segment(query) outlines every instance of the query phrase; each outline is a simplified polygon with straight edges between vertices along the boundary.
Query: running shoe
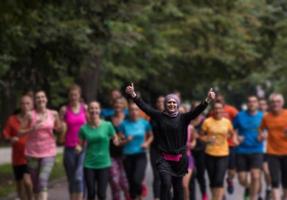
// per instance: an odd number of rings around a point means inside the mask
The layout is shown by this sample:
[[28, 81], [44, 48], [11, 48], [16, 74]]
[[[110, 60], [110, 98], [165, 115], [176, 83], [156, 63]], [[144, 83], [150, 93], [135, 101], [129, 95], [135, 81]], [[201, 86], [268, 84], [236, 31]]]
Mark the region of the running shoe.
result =
[[205, 192], [202, 196], [202, 200], [208, 200], [208, 197], [206, 193]]
[[227, 191], [229, 194], [233, 194], [234, 192], [234, 186], [233, 181], [228, 178], [226, 179], [227, 185]]
[[244, 195], [244, 200], [249, 200], [249, 197], [250, 193], [248, 188], [245, 188]]
[[272, 195], [271, 190], [266, 190], [265, 195], [265, 200], [271, 200], [272, 199]]
[[147, 197], [148, 195], [148, 189], [146, 185], [146, 184], [143, 183], [142, 186], [141, 196], [143, 197]]

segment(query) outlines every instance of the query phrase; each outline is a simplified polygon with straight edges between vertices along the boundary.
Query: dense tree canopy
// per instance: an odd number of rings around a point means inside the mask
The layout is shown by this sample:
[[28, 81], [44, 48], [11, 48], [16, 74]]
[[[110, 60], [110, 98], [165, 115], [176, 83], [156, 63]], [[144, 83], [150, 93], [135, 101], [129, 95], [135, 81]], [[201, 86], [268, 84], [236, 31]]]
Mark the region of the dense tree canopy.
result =
[[201, 98], [210, 86], [214, 86], [226, 94], [229, 99], [238, 100], [251, 92], [255, 92], [255, 86], [259, 84], [269, 92], [273, 90], [287, 92], [284, 82], [284, 78], [287, 73], [287, 18], [287, 2], [282, 0], [275, 1], [267, 0], [172, 0], [168, 1], [158, 0], [109, 0], [103, 1], [81, 0], [43, 1], [29, 0], [3, 0], [0, 4], [0, 62], [1, 116], [2, 120], [15, 108], [15, 104], [20, 94], [25, 91], [40, 88], [45, 89], [49, 95], [51, 105], [57, 107], [66, 101], [66, 89], [73, 81], [82, 85], [84, 89], [84, 95], [87, 100], [98, 98], [105, 100], [105, 95], [113, 88], [122, 88], [128, 81], [134, 81], [139, 89], [147, 98], [176, 89], [180, 90], [184, 97]]

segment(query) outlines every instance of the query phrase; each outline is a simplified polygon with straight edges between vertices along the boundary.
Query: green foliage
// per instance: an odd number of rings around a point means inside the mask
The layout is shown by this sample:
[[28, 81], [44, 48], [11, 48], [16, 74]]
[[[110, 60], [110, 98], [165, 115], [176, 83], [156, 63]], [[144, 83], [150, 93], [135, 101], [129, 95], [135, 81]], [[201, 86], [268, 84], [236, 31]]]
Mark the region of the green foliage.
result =
[[[50, 102], [54, 106], [58, 106], [66, 101], [66, 88], [73, 82], [85, 83], [85, 94], [91, 98], [96, 98], [97, 93], [106, 95], [107, 91], [113, 88], [122, 88], [128, 81], [135, 81], [138, 89], [146, 96], [150, 97], [176, 89], [180, 90], [185, 97], [201, 98], [211, 86], [216, 87], [228, 94], [236, 89], [235, 93], [242, 97], [246, 87], [251, 89], [247, 91], [254, 91], [255, 85], [271, 81], [273, 89], [284, 91], [283, 82], [286, 73], [287, 29], [286, 5], [285, 1], [252, 0], [220, 0], [216, 1], [202, 0], [174, 0], [166, 1], [150, 0], [144, 1], [126, 0], [90, 1], [92, 0], [35, 1], [5, 0], [0, 2], [0, 87], [6, 91], [5, 95], [7, 99], [17, 96], [25, 90], [40, 88], [45, 88], [51, 98]], [[97, 91], [91, 94], [91, 89]], [[1, 104], [6, 105], [3, 99]], [[7, 107], [16, 107], [12, 105]]]

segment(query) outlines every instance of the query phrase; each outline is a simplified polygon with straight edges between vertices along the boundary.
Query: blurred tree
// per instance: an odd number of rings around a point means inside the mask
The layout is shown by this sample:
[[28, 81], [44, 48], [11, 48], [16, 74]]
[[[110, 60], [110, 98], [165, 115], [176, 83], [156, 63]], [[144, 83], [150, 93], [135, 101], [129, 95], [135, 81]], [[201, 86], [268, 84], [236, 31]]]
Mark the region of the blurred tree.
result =
[[219, 0], [215, 1], [205, 0], [109, 0], [103, 1], [81, 0], [64, 0], [60, 1], [52, 0], [43, 1], [29, 0], [2, 0], [0, 5], [0, 87], [2, 96], [0, 100], [2, 121], [13, 110], [20, 94], [31, 89], [42, 88], [47, 91], [52, 106], [57, 107], [66, 101], [66, 88], [73, 82], [81, 83], [86, 100], [98, 98], [105, 104], [108, 91], [114, 88], [122, 89], [127, 82], [133, 81], [144, 97], [150, 99], [161, 93], [166, 93], [176, 89], [181, 91], [185, 98], [202, 98], [211, 86], [217, 88], [227, 96], [228, 100], [238, 103], [249, 93], [255, 92], [256, 85], [273, 85], [268, 90], [275, 89], [281, 91], [285, 91], [283, 75], [287, 73], [286, 67], [287, 35], [286, 3], [282, 0], [278, 1], [258, 0]]

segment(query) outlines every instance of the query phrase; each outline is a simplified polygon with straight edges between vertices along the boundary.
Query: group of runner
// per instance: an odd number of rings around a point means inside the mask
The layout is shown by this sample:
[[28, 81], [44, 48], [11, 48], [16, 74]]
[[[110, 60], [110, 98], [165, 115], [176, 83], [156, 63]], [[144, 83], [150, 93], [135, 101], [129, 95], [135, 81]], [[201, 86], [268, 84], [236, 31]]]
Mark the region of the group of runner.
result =
[[[221, 200], [225, 199], [224, 183], [226, 179], [227, 190], [230, 194], [234, 193], [234, 179], [237, 174], [239, 182], [245, 189], [243, 198], [252, 200], [263, 199], [261, 195], [263, 188], [262, 177], [264, 177], [266, 191], [264, 199], [287, 200], [287, 112], [284, 108], [284, 97], [280, 94], [274, 93], [266, 100], [251, 96], [247, 97], [247, 109], [238, 112], [236, 108], [225, 103], [223, 95], [216, 94], [211, 88], [203, 102], [194, 102], [190, 109], [181, 103], [181, 97], [177, 93], [158, 97], [154, 107], [145, 103], [131, 84], [127, 86], [125, 91], [128, 101], [117, 89], [112, 92], [110, 98], [111, 107], [102, 109], [99, 101], [92, 101], [87, 104], [82, 101], [80, 85], [72, 85], [68, 91], [69, 102], [61, 108], [59, 112], [47, 108], [48, 99], [44, 90], [36, 91], [33, 96], [26, 94], [21, 97], [19, 112], [10, 116], [3, 130], [2, 136], [12, 144], [12, 162], [17, 188], [17, 192], [20, 199], [48, 200], [48, 181], [56, 158], [57, 148], [54, 133], [58, 133], [64, 144], [63, 162], [68, 182], [68, 189], [71, 200], [93, 199], [97, 198], [102, 200], [107, 198], [107, 188], [110, 184], [112, 200], [127, 199], [143, 199], [146, 194], [147, 188], [145, 181], [146, 168], [149, 161], [153, 172], [153, 196], [155, 200], [183, 200], [196, 199], [195, 182], [198, 181], [202, 200]], [[205, 175], [206, 170], [209, 180], [211, 194], [207, 195], [207, 181]]]

